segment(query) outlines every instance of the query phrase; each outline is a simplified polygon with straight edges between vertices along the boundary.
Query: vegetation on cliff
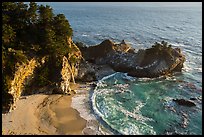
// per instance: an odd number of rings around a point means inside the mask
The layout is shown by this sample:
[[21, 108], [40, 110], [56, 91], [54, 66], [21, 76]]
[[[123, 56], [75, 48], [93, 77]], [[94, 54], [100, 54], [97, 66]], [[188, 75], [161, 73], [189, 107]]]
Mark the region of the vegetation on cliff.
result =
[[40, 65], [41, 67], [36, 70], [37, 76], [36, 74], [35, 80], [36, 86], [45, 86], [49, 84], [54, 83], [58, 74], [60, 75], [60, 71], [55, 70], [61, 70], [62, 66], [63, 57], [66, 56], [71, 67], [73, 71], [80, 58], [80, 52], [78, 48], [74, 44], [71, 39], [73, 31], [66, 17], [62, 14], [55, 15], [52, 8], [50, 6], [38, 5], [34, 2], [27, 3], [21, 2], [2, 2], [2, 67], [3, 83], [2, 98], [4, 103], [7, 102], [6, 96], [11, 96], [7, 94], [11, 86], [11, 82], [14, 78], [15, 73], [20, 65], [27, 63], [33, 58], [35, 58], [40, 62], [44, 56], [44, 63]]

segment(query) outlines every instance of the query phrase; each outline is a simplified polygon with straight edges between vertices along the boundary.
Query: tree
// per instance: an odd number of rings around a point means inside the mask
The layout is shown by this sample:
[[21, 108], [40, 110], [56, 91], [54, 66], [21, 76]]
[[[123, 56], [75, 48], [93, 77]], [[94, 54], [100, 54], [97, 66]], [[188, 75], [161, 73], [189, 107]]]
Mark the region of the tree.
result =
[[30, 24], [34, 24], [37, 23], [37, 15], [38, 17], [37, 12], [38, 7], [37, 4], [34, 2], [30, 2], [29, 5], [28, 14], [29, 18], [29, 22]]
[[47, 5], [45, 6], [41, 5], [38, 7], [39, 17], [39, 21], [40, 25], [43, 25], [40, 27], [48, 27], [49, 24], [49, 26], [52, 24], [50, 24], [53, 19], [54, 13], [53, 15], [53, 11], [51, 7]]
[[56, 34], [57, 35], [59, 36], [57, 37], [62, 36], [63, 36], [63, 37], [65, 40], [67, 36], [70, 37], [71, 37], [73, 32], [71, 27], [70, 26], [69, 22], [68, 21], [64, 15], [62, 14], [58, 14], [58, 15], [54, 17], [53, 24]]
[[[53, 61], [50, 66], [60, 67], [62, 62], [61, 61], [63, 56], [67, 56], [71, 55], [69, 61], [73, 66], [77, 61], [78, 57], [74, 54], [77, 53], [75, 47], [70, 45], [74, 44], [66, 41], [71, 38], [73, 32], [69, 22], [63, 14], [54, 15], [52, 8], [50, 6], [38, 5], [34, 2], [30, 2], [28, 5], [22, 2], [3, 2], [2, 5], [2, 51], [4, 75], [10, 75], [6, 73], [14, 74], [15, 62], [21, 62], [25, 60], [27, 56], [48, 56], [52, 58], [51, 61]], [[56, 62], [53, 60], [52, 59], [56, 59]], [[9, 70], [11, 71], [4, 71]]]
[[4, 24], [2, 26], [2, 44], [3, 46], [1, 47], [6, 48], [10, 48], [8, 47], [12, 41], [14, 41], [16, 34], [12, 27], [10, 25]]
[[38, 74], [35, 79], [36, 86], [45, 86], [46, 84], [55, 83], [60, 81], [62, 62], [63, 57], [66, 56], [70, 65], [70, 70], [72, 74], [73, 82], [74, 80], [74, 75], [76, 64], [78, 64], [81, 57], [81, 52], [72, 41], [71, 39], [73, 31], [66, 17], [62, 14], [55, 15], [51, 7], [47, 5], [46, 6], [40, 5], [40, 6], [33, 2], [26, 4], [22, 2], [3, 2], [2, 5], [2, 59], [3, 89], [2, 93], [3, 93], [6, 104], [8, 104], [9, 100], [6, 96], [10, 88], [11, 82], [14, 76], [16, 69], [16, 65], [26, 62], [31, 58], [36, 57], [40, 57], [44, 56], [47, 58], [44, 64], [37, 72]]

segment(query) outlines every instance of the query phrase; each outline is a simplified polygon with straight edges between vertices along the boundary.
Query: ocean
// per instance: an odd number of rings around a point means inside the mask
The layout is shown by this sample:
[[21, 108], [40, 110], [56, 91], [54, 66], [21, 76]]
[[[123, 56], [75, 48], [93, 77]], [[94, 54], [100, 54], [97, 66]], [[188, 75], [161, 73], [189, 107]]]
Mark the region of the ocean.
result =
[[[166, 41], [175, 47], [179, 47], [186, 57], [183, 70], [179, 73], [175, 73], [172, 77], [161, 77], [152, 79], [146, 78], [137, 78], [128, 76], [124, 73], [117, 73], [99, 81], [95, 90], [91, 98], [92, 108], [95, 114], [99, 116], [108, 126], [119, 134], [130, 135], [138, 135], [159, 134], [157, 135], [170, 134], [202, 135], [202, 10], [201, 6], [197, 7], [185, 6], [147, 6], [143, 5], [137, 6], [137, 4], [127, 5], [101, 4], [59, 3], [50, 3], [56, 14], [61, 13], [65, 15], [74, 31], [73, 34], [73, 40], [82, 42], [88, 46], [97, 45], [106, 39], [110, 39], [114, 42], [118, 43], [124, 40], [133, 46], [136, 50], [141, 49], [149, 48], [156, 42]], [[188, 107], [179, 105], [173, 101], [173, 99], [191, 99], [196, 103], [196, 107]], [[185, 127], [181, 124], [184, 122], [188, 123]]]

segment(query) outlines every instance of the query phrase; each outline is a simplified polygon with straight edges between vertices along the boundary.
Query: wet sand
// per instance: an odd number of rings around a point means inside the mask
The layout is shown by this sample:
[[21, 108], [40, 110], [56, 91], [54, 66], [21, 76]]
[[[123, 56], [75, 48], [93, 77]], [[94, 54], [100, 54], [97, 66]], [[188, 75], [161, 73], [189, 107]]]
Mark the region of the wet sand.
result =
[[[80, 135], [84, 133], [82, 131], [86, 126], [87, 121], [81, 117], [80, 116], [79, 112], [75, 109], [71, 107], [72, 97], [76, 94], [72, 91], [71, 95], [62, 95], [58, 94], [50, 95], [37, 94], [35, 95], [23, 96], [17, 101], [16, 105], [16, 109], [6, 114], [2, 114], [2, 134], [5, 135], [13, 134], [16, 135], [23, 134], [23, 135], [27, 134], [48, 135], [52, 134], [53, 135]], [[81, 89], [85, 92], [89, 91]], [[77, 88], [79, 87], [74, 87]]]

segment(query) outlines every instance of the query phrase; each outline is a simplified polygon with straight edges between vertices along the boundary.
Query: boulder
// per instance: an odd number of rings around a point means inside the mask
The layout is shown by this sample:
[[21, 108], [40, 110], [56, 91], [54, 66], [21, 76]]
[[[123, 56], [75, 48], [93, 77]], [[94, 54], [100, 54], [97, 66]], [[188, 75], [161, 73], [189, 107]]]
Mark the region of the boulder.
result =
[[175, 102], [179, 105], [190, 107], [196, 106], [196, 105], [193, 101], [184, 99], [173, 99], [174, 103]]

